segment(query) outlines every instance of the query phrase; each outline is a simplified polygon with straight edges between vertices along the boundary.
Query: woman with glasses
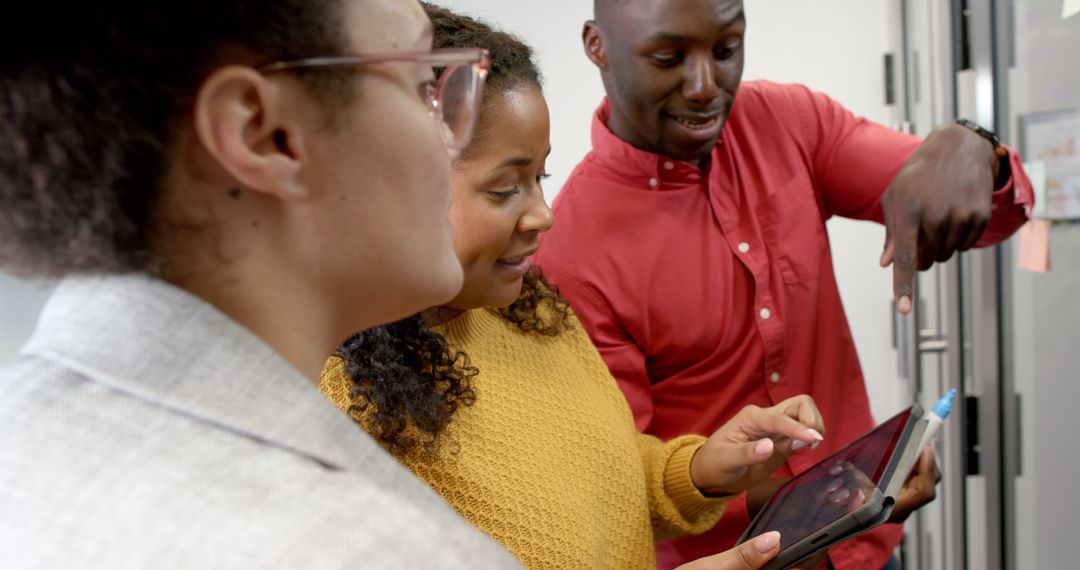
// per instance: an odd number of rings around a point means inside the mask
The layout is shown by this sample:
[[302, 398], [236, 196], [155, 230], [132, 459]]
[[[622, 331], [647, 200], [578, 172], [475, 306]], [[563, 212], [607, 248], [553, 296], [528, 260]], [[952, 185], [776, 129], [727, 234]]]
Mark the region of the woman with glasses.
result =
[[468, 145], [486, 64], [482, 51], [431, 51], [431, 25], [415, 0], [196, 0], [137, 4], [113, 1], [67, 4], [60, 18], [48, 3], [21, 3], [4, 16], [19, 29], [0, 35], [0, 265], [21, 275], [61, 280], [21, 358], [0, 368], [0, 568], [172, 568], [517, 567], [514, 558], [463, 520], [321, 396], [316, 386], [326, 355], [354, 332], [450, 300], [463, 281], [448, 225], [450, 155]]
[[[820, 440], [821, 418], [809, 397], [795, 398], [770, 409], [746, 409], [712, 437], [686, 436], [666, 443], [637, 433], [627, 404], [595, 348], [565, 302], [528, 263], [540, 236], [554, 223], [541, 188], [550, 147], [548, 111], [530, 49], [515, 38], [474, 20], [434, 6], [425, 6], [435, 26], [435, 45], [446, 48], [480, 46], [491, 52], [492, 64], [474, 140], [453, 164], [451, 217], [455, 249], [465, 271], [465, 285], [456, 298], [405, 320], [357, 334], [327, 363], [321, 389], [474, 524], [493, 536], [531, 568], [655, 568], [654, 538], [706, 531], [720, 518], [726, 499], [767, 475], [792, 452]], [[760, 565], [778, 551], [778, 535], [772, 533], [699, 564], [706, 568], [745, 568], [744, 560]]]

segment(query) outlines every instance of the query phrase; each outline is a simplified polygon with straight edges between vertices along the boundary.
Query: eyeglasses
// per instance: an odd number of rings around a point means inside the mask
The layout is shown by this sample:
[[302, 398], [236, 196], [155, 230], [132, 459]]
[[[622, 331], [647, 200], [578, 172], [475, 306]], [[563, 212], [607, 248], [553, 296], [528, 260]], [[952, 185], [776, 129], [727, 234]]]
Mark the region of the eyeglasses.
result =
[[316, 57], [271, 63], [256, 69], [263, 74], [305, 68], [358, 67], [387, 62], [411, 62], [431, 64], [438, 79], [426, 85], [422, 94], [432, 115], [441, 122], [444, 141], [449, 148], [461, 151], [467, 147], [471, 140], [482, 98], [483, 86], [489, 70], [490, 56], [486, 50], [477, 48], [456, 48], [452, 49], [434, 49], [428, 52], [410, 52]]

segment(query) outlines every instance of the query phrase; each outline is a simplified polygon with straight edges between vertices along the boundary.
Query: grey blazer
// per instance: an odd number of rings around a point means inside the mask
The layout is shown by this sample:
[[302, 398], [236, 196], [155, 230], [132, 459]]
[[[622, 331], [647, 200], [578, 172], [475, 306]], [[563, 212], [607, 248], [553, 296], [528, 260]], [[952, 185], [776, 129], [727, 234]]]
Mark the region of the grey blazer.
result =
[[485, 568], [518, 568], [518, 563], [497, 544], [465, 522], [432, 491], [400, 465], [320, 394], [316, 387], [255, 336], [205, 302], [163, 282], [135, 275], [68, 279], [62, 283], [45, 308], [34, 335], [17, 361], [0, 368], [0, 568]]

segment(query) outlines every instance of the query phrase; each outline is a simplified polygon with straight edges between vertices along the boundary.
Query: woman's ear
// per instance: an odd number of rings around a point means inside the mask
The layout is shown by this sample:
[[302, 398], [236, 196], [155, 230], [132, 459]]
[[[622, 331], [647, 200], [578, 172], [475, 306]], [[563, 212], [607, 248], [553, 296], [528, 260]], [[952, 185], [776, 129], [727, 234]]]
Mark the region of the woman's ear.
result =
[[289, 83], [269, 78], [248, 67], [228, 66], [215, 71], [200, 87], [195, 101], [194, 114], [196, 137], [207, 153], [244, 188], [289, 200], [302, 199], [310, 194], [299, 176], [305, 159], [303, 109], [288, 95]]

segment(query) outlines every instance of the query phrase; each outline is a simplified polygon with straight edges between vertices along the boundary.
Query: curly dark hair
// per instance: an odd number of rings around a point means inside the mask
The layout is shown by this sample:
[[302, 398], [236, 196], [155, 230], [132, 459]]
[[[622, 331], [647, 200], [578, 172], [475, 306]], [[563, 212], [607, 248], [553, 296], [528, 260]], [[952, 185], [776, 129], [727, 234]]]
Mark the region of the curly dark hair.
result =
[[[344, 362], [346, 373], [352, 382], [349, 412], [360, 418], [364, 427], [376, 440], [393, 453], [401, 455], [419, 448], [431, 452], [458, 408], [474, 404], [476, 397], [470, 382], [481, 371], [472, 365], [466, 353], [452, 348], [442, 334], [432, 329], [423, 314], [417, 314], [397, 322], [372, 328], [353, 336], [340, 347], [337, 354]], [[526, 274], [520, 295], [512, 305], [497, 311], [525, 333], [556, 336], [572, 326], [571, 311], [568, 304], [546, 280], [538, 268]]]
[[[344, 343], [338, 352], [344, 363], [346, 373], [353, 381], [349, 413], [365, 418], [364, 427], [378, 440], [394, 453], [401, 453], [423, 444], [425, 448], [431, 449], [438, 433], [444, 428], [460, 405], [471, 405], [476, 398], [468, 383], [478, 372], [464, 353], [450, 349], [444, 337], [429, 328], [422, 315], [418, 314], [397, 322], [373, 328], [355, 335]], [[411, 424], [424, 440], [409, 433]]]
[[559, 295], [557, 288], [545, 279], [540, 269], [536, 268], [525, 275], [521, 292], [513, 304], [498, 310], [503, 318], [513, 323], [522, 331], [549, 336], [556, 336], [571, 326], [571, 312], [568, 302]]
[[[431, 329], [423, 315], [415, 315], [406, 320], [368, 330], [353, 337], [338, 351], [353, 382], [351, 411], [363, 413], [364, 426], [377, 440], [394, 453], [400, 454], [413, 450], [419, 442], [406, 426], [410, 426], [423, 436], [425, 449], [432, 449], [460, 406], [473, 404], [476, 397], [470, 382], [480, 371], [471, 365], [466, 354], [449, 346], [443, 335]], [[491, 53], [492, 62], [485, 90], [488, 97], [528, 85], [540, 87], [540, 75], [530, 48], [512, 35], [496, 30], [482, 22], [427, 3], [422, 3], [434, 25], [436, 47], [484, 47]], [[521, 294], [512, 305], [498, 310], [500, 315], [526, 333], [555, 337], [572, 325], [569, 305], [537, 269], [525, 274]], [[477, 136], [484, 136], [484, 114], [481, 109]], [[467, 148], [461, 158], [467, 159]]]
[[[231, 63], [257, 63], [342, 52], [345, 44], [340, 24], [341, 0], [198, 0], [138, 3], [104, 0], [64, 4], [61, 16], [53, 3], [21, 2], [6, 8], [0, 33], [0, 177], [0, 265], [17, 274], [52, 277], [81, 272], [153, 271], [155, 264], [151, 248], [160, 184], [168, 165], [167, 149], [180, 121], [189, 111], [200, 83], [217, 67]], [[344, 73], [300, 74], [320, 101], [341, 100], [349, 86]]]

